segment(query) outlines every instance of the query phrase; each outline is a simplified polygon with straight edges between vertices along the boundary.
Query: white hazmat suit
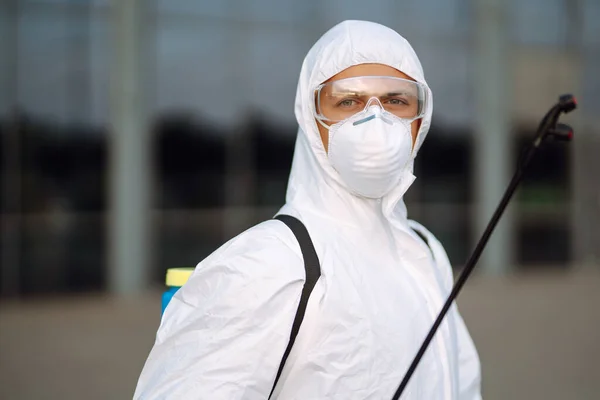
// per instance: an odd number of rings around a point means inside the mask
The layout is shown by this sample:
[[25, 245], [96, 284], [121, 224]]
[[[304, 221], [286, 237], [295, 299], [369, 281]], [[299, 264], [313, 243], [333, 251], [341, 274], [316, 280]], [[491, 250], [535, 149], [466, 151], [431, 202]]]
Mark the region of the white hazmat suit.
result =
[[[309, 52], [302, 66], [295, 103], [295, 112], [299, 128], [285, 205], [279, 213], [295, 216], [307, 226], [320, 260], [321, 275], [311, 295], [299, 333], [273, 395], [276, 400], [300, 400], [382, 400], [391, 399], [451, 289], [453, 281], [451, 268], [443, 247], [424, 227], [408, 219], [402, 197], [414, 180], [412, 161], [402, 173], [401, 183], [381, 199], [369, 199], [352, 195], [328, 159], [313, 114], [315, 87], [345, 69], [358, 64], [377, 63], [392, 67], [425, 84], [421, 63], [408, 42], [394, 31], [379, 24], [361, 21], [345, 21], [324, 34]], [[289, 229], [281, 221], [271, 220], [262, 223], [235, 237], [199, 264], [187, 284], [178, 291], [165, 311], [155, 342], [138, 382], [134, 399], [191, 399], [264, 400], [268, 398], [287, 343], [302, 289], [305, 272], [299, 244]], [[480, 400], [480, 367], [477, 352], [457, 309], [454, 305], [445, 319], [401, 398], [406, 399]], [[430, 127], [432, 108], [430, 101], [411, 156], [413, 160]], [[414, 228], [427, 238], [429, 247], [414, 233]]]

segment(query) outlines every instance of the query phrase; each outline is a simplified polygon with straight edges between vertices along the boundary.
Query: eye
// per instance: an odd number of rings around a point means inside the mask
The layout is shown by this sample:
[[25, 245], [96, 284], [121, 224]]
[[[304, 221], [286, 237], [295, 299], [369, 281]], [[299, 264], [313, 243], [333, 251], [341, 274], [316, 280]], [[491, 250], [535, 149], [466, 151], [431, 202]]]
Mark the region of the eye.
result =
[[357, 105], [357, 101], [353, 99], [344, 99], [337, 104], [337, 106], [345, 108], [350, 108], [356, 105]]
[[395, 97], [397, 98], [390, 98], [385, 101], [385, 103], [392, 105], [407, 105], [409, 104], [407, 100], [406, 99]]

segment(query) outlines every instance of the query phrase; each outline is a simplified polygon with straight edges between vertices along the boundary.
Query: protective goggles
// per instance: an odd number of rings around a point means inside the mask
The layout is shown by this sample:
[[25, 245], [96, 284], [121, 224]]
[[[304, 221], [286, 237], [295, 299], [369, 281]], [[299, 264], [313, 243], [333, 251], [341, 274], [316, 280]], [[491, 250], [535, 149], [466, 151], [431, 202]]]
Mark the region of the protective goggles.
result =
[[319, 85], [315, 90], [315, 117], [321, 121], [337, 122], [347, 119], [373, 105], [378, 105], [390, 113], [402, 119], [413, 120], [423, 117], [429, 100], [427, 86], [421, 83], [401, 78], [385, 76], [363, 76], [337, 80]]

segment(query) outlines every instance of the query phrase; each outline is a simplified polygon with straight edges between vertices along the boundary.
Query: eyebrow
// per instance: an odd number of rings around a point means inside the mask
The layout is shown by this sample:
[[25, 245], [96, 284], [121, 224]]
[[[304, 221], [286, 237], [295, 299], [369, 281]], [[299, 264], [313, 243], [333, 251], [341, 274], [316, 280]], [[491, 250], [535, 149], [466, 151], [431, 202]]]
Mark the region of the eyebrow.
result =
[[[390, 97], [402, 95], [413, 95], [407, 91], [399, 92], [401, 91], [397, 91], [395, 92], [390, 92], [379, 95], [379, 96], [384, 97]], [[365, 92], [343, 92], [344, 94], [359, 97], [367, 95], [367, 93]], [[334, 97], [335, 96], [337, 92], [333, 92], [328, 95]]]
[[390, 97], [394, 96], [403, 95], [410, 95], [412, 94], [407, 91], [402, 91], [404, 92], [391, 92], [386, 94], [386, 96]]

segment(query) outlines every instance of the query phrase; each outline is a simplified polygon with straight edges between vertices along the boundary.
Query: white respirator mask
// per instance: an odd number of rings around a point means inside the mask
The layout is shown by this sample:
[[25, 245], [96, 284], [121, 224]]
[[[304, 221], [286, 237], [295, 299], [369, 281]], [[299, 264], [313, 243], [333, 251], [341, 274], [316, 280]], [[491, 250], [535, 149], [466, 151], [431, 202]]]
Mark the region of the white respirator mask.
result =
[[328, 156], [332, 165], [352, 192], [357, 195], [368, 198], [378, 199], [383, 197], [399, 184], [405, 170], [412, 158], [412, 144], [411, 121], [397, 116], [384, 110], [380, 105], [370, 105], [362, 112], [358, 113], [347, 119], [327, 127], [321, 120], [317, 121], [329, 129], [329, 143]]

